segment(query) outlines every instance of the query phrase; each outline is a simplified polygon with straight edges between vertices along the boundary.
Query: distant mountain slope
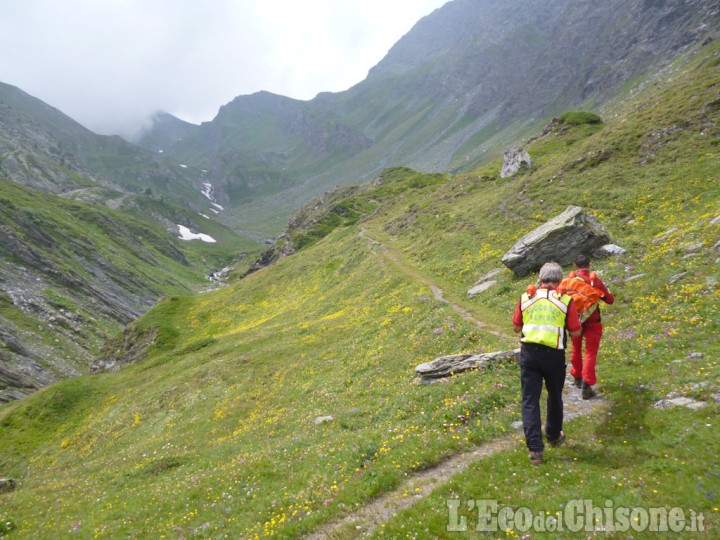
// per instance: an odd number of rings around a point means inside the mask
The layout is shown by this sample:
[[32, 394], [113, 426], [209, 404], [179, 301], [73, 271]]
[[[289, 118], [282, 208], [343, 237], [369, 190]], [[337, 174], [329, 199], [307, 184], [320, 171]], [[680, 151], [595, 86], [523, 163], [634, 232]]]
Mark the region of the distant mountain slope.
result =
[[165, 154], [205, 170], [219, 197], [232, 209], [225, 216], [246, 226], [277, 234], [291, 212], [308, 199], [339, 184], [365, 182], [385, 166], [406, 165], [425, 171], [468, 170], [501, 153], [504, 145], [543, 126], [554, 113], [582, 105], [595, 108], [628, 84], [651, 75], [691, 45], [718, 33], [720, 10], [717, 0], [654, 1], [642, 0], [511, 0], [504, 2], [485, 0], [454, 0], [421, 20], [358, 85], [345, 92], [321, 94], [305, 102], [265, 93], [239, 97], [220, 109], [215, 119], [198, 127], [184, 126], [180, 137], [176, 124], [163, 119], [139, 143], [156, 151], [160, 140]]
[[[176, 207], [172, 235], [153, 219], [154, 205], [165, 215], [169, 207], [146, 197], [128, 201], [123, 212], [96, 205], [66, 200], [54, 195], [41, 193], [0, 178], [0, 401], [18, 397], [35, 388], [66, 377], [85, 373], [104, 340], [151, 307], [160, 297], [173, 293], [189, 294], [210, 285], [204, 275], [232, 261], [236, 252], [248, 246], [241, 243], [236, 235], [221, 225], [206, 220], [205, 229], [198, 229], [191, 211]], [[212, 245], [199, 242], [185, 243], [178, 239], [178, 223], [209, 234], [219, 242]]]
[[81, 200], [112, 200], [129, 193], [150, 193], [203, 212], [209, 212], [210, 203], [199, 188], [202, 172], [189, 168], [184, 163], [171, 163], [118, 137], [100, 136], [88, 130], [56, 109], [15, 87], [0, 82], [0, 176], [39, 190]]

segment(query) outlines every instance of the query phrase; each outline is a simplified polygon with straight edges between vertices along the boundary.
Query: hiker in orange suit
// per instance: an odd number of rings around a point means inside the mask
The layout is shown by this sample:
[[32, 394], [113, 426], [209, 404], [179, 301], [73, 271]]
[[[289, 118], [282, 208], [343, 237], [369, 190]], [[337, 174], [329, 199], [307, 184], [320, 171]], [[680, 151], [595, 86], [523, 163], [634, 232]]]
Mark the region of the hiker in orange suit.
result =
[[[574, 378], [575, 386], [582, 389], [582, 399], [588, 399], [596, 395], [596, 391], [592, 388], [596, 383], [596, 365], [599, 346], [603, 331], [599, 306], [582, 325], [582, 334], [576, 337], [572, 336], [571, 365], [572, 363], [571, 374]], [[614, 296], [596, 274], [590, 272], [590, 262], [588, 257], [580, 254], [575, 261], [575, 276], [580, 278], [594, 287], [600, 292], [602, 300], [607, 304], [614, 304]], [[583, 339], [585, 343], [585, 353], [583, 359]]]

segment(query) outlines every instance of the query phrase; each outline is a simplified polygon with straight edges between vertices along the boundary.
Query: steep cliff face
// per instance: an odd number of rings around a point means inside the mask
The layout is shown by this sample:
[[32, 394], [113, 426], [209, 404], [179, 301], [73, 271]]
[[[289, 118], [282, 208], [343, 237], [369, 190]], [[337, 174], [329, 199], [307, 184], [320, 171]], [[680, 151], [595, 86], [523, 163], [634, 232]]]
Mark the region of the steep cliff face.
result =
[[[366, 181], [386, 166], [405, 165], [426, 171], [467, 170], [502, 153], [502, 146], [544, 125], [553, 114], [582, 105], [590, 108], [597, 107], [628, 83], [650, 75], [691, 46], [711, 36], [720, 28], [720, 8], [715, 0], [654, 1], [642, 0], [593, 2], [589, 0], [454, 0], [421, 20], [358, 85], [343, 93], [323, 93], [307, 103], [265, 93], [238, 97], [222, 109], [214, 120], [184, 134], [183, 139], [164, 149], [173, 156], [209, 170], [209, 179], [220, 186], [224, 202], [235, 209], [226, 215], [249, 228], [261, 213], [288, 216], [301, 204], [336, 185]], [[159, 123], [140, 143], [151, 148], [165, 127]]]

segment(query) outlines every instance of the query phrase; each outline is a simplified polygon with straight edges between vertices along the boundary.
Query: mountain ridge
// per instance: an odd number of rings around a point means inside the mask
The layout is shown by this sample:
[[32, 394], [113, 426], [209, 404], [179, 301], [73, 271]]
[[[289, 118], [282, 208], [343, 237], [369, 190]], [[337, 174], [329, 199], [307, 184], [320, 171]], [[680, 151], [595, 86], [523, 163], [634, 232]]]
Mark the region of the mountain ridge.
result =
[[[689, 46], [717, 33], [720, 11], [715, 1], [699, 0], [680, 2], [601, 2], [554, 0], [550, 2], [477, 2], [454, 0], [419, 21], [369, 73], [366, 79], [344, 92], [322, 94], [307, 102], [264, 93], [238, 97], [221, 108], [217, 116], [187, 136], [181, 145], [165, 150], [193, 161], [199, 167], [206, 168], [231, 209], [224, 217], [241, 222], [243, 227], [260, 226], [267, 235], [276, 235], [296, 206], [340, 184], [355, 184], [369, 180], [387, 166], [405, 166], [429, 172], [458, 172], [470, 169], [498, 156], [503, 146], [542, 128], [552, 116], [571, 108], [599, 106], [624, 85], [652, 74]], [[318, 138], [317, 127], [327, 130], [326, 124], [303, 124], [300, 141], [295, 131], [281, 128], [268, 141], [253, 122], [274, 126], [290, 115], [330, 117], [364, 144], [341, 147], [352, 155], [329, 155], [314, 159], [307, 142]], [[232, 118], [231, 111], [248, 107], [260, 100], [271, 105], [251, 123]], [[184, 148], [205, 143], [218, 145], [212, 156], [231, 155], [231, 161], [186, 154]], [[262, 214], [281, 214], [284, 219], [263, 222]], [[208, 138], [209, 125], [214, 125], [222, 135]]]
[[202, 173], [179, 163], [171, 163], [116, 136], [97, 135], [57, 109], [13, 86], [0, 82], [0, 175], [16, 182], [42, 191], [80, 200], [106, 202], [131, 194], [151, 194], [199, 212], [209, 212], [209, 203], [197, 186]]

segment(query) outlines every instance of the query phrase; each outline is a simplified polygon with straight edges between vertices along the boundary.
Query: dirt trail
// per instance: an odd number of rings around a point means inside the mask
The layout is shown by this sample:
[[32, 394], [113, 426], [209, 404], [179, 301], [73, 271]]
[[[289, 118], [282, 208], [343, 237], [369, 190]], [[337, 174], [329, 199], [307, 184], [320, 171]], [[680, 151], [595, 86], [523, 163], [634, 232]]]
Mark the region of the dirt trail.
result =
[[426, 285], [432, 290], [434, 298], [438, 301], [447, 305], [455, 311], [464, 319], [470, 322], [478, 328], [486, 332], [492, 333], [496, 335], [505, 335], [505, 334], [489, 328], [488, 324], [478, 320], [466, 309], [444, 298], [443, 290], [429, 279], [421, 275], [411, 268], [406, 265], [397, 255], [387, 249], [383, 243], [368, 237], [364, 228], [359, 233], [360, 237], [364, 238], [368, 243], [372, 252], [377, 254], [376, 247], [380, 252], [380, 256], [389, 261], [400, 270], [417, 281]]
[[[503, 438], [490, 441], [469, 452], [462, 452], [452, 456], [433, 467], [412, 474], [394, 490], [383, 495], [365, 506], [335, 522], [324, 526], [307, 538], [314, 540], [319, 540], [351, 537], [356, 538], [369, 537], [381, 526], [401, 511], [413, 505], [416, 501], [426, 497], [436, 488], [446, 483], [452, 476], [465, 470], [473, 463], [496, 453], [524, 444], [522, 426], [512, 426], [516, 429], [514, 434]], [[568, 376], [563, 393], [565, 422], [586, 415], [605, 407], [606, 401], [599, 396], [588, 400], [582, 399], [580, 390], [573, 386], [572, 377]], [[568, 444], [572, 445], [572, 433], [568, 433]], [[544, 393], [541, 402], [545, 400]]]
[[[469, 452], [457, 453], [433, 467], [412, 474], [394, 490], [383, 495], [365, 506], [337, 521], [326, 525], [307, 537], [314, 540], [354, 537], [368, 537], [378, 528], [399, 512], [413, 505], [417, 500], [427, 497], [436, 488], [447, 482], [452, 476], [465, 470], [474, 462], [501, 451], [508, 450], [522, 443], [522, 427], [514, 426], [516, 430], [514, 434], [503, 438], [490, 441]], [[359, 234], [370, 243], [371, 249], [376, 254], [375, 247], [379, 248], [382, 256], [392, 262], [405, 273], [430, 286], [436, 299], [449, 305], [465, 318], [487, 331], [485, 324], [475, 319], [467, 310], [448, 301], [443, 298], [442, 290], [429, 280], [410, 269], [381, 243], [368, 237], [363, 229]], [[599, 397], [583, 401], [579, 390], [572, 385], [572, 377], [568, 376], [563, 393], [565, 421], [588, 414], [604, 406], [606, 402]], [[571, 433], [568, 441], [571, 445]]]

